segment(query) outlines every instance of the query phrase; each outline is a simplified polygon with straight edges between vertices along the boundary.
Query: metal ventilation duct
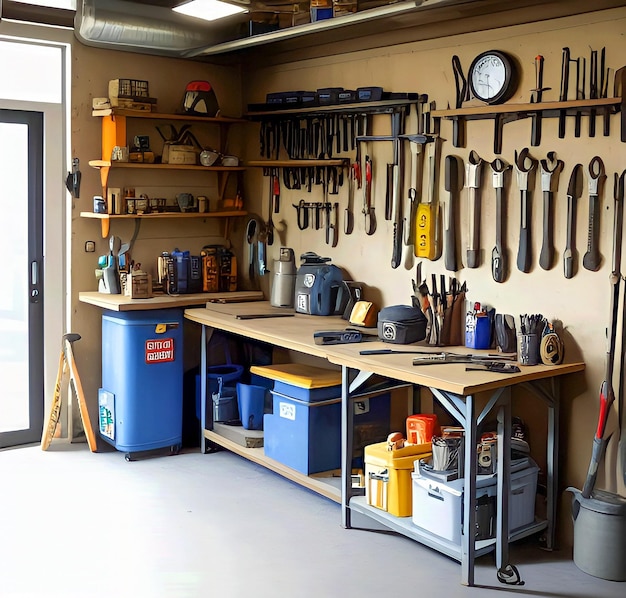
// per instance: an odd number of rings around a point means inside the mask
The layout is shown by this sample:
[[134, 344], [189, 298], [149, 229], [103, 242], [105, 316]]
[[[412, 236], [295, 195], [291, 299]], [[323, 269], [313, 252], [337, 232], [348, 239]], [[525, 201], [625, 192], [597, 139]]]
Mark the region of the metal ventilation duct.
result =
[[175, 12], [168, 8], [119, 0], [78, 0], [74, 25], [75, 36], [84, 44], [95, 47], [174, 57], [182, 57], [194, 50], [237, 38], [240, 30], [240, 23], [249, 19], [245, 14], [233, 16], [215, 23], [201, 21]]

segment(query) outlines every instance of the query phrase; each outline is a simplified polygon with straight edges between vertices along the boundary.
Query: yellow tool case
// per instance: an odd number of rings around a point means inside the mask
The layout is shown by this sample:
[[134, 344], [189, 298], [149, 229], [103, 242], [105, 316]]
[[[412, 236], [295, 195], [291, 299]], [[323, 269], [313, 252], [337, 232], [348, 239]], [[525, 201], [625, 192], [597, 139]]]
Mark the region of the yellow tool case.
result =
[[400, 449], [389, 451], [387, 441], [366, 446], [364, 452], [366, 492], [366, 498], [369, 505], [376, 507], [398, 517], [410, 517], [412, 513], [412, 483], [411, 474], [414, 469], [414, 461], [431, 456], [431, 443], [406, 446]]

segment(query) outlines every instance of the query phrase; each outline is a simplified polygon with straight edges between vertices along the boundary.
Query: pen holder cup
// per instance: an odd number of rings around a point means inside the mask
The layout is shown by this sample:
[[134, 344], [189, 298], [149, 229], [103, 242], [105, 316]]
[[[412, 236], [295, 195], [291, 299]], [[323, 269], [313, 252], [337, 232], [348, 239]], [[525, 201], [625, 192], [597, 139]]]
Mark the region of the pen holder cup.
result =
[[518, 361], [520, 365], [536, 365], [540, 363], [539, 338], [538, 334], [530, 333], [524, 334], [520, 333], [518, 336]]

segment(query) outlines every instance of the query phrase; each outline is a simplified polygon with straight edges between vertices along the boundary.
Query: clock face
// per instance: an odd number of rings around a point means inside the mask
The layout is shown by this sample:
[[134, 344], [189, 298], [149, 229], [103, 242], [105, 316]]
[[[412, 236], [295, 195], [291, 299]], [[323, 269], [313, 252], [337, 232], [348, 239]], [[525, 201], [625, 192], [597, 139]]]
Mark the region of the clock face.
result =
[[505, 54], [495, 51], [489, 51], [478, 56], [471, 65], [469, 75], [471, 91], [475, 97], [488, 103], [495, 103], [505, 101], [514, 92], [513, 81], [513, 63]]

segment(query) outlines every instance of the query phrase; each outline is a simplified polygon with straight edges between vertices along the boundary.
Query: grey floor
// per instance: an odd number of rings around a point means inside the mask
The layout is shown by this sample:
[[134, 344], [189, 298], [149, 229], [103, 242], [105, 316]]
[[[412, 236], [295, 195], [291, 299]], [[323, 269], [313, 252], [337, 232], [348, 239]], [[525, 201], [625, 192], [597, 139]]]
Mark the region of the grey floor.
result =
[[512, 596], [624, 598], [626, 584], [591, 578], [576, 568], [569, 553], [540, 551], [532, 541], [515, 545], [511, 555], [527, 585], [511, 588], [497, 583], [492, 555], [479, 558], [475, 588], [460, 586], [460, 564], [401, 536], [341, 528], [339, 506], [229, 452], [204, 455], [194, 452], [127, 463], [120, 452], [89, 453], [85, 444], [56, 444], [46, 453], [35, 447], [0, 451], [0, 597], [126, 598], [219, 598], [400, 597]]

